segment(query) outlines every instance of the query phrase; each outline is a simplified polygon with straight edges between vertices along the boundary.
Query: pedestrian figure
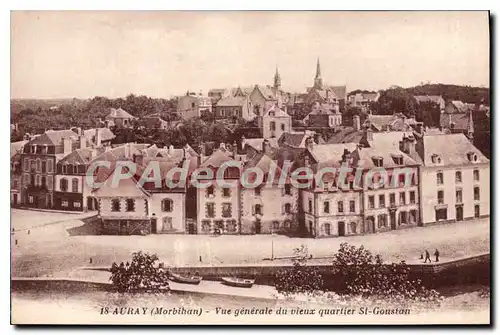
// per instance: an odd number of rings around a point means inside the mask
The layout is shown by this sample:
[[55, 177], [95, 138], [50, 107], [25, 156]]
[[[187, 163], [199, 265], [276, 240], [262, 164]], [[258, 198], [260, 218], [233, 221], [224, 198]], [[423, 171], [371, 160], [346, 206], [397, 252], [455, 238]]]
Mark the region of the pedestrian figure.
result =
[[202, 262], [202, 256], [200, 254], [199, 259], [199, 261]]
[[18, 240], [16, 238], [15, 243], [15, 245], [18, 245]]
[[424, 259], [422, 252], [420, 255], [420, 259]]
[[435, 261], [438, 262], [439, 262], [439, 258], [440, 254], [438, 250], [436, 249], [434, 254], [435, 258]]
[[89, 258], [89, 263], [92, 264], [93, 260], [92, 261], [92, 257]]
[[30, 230], [28, 230], [28, 235], [30, 235]]
[[425, 249], [425, 258], [424, 263], [428, 262], [427, 261], [428, 259], [430, 264], [431, 263], [430, 254], [427, 249], [426, 251]]

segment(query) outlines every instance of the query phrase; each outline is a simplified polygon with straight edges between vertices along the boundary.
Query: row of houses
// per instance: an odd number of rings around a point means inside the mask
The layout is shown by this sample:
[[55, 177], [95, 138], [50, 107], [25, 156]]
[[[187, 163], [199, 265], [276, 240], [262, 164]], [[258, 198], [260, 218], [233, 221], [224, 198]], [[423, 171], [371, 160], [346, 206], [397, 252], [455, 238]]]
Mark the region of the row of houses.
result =
[[[195, 150], [188, 145], [181, 148], [165, 147], [160, 149], [155, 145], [128, 143], [114, 147], [109, 144], [110, 136], [104, 128], [84, 132], [76, 130], [49, 131], [21, 144], [11, 158], [13, 172], [11, 198], [13, 205], [78, 211], [97, 210], [102, 221], [102, 233], [115, 234], [180, 233], [195, 234], [210, 234], [217, 228], [226, 234], [257, 234], [280, 233], [320, 237], [365, 234], [395, 229], [490, 216], [490, 163], [462, 133], [451, 134], [435, 133], [419, 128], [402, 131], [379, 131], [368, 124], [358, 125], [359, 138], [351, 138], [348, 142], [326, 143], [312, 132], [285, 132], [274, 138], [242, 139], [238, 145], [222, 144], [208, 155], [202, 147]], [[284, 171], [300, 174], [307, 167], [317, 176], [326, 170], [331, 171], [303, 185], [289, 177], [278, 183]], [[153, 181], [140, 182], [151, 161], [158, 164], [162, 177], [159, 185]], [[199, 168], [204, 169], [205, 179], [213, 183], [202, 188], [180, 183], [184, 177], [188, 182], [193, 173], [199, 173]], [[123, 173], [122, 162], [134, 162], [137, 169], [130, 177], [113, 184], [119, 173]], [[256, 168], [263, 172], [263, 178], [250, 187], [241, 182], [241, 177], [250, 175]], [[232, 161], [241, 162], [241, 167], [229, 167], [223, 175], [224, 185], [216, 182], [218, 169]], [[377, 187], [366, 181], [374, 170], [384, 169], [387, 176], [376, 175]], [[353, 170], [344, 175], [337, 171], [343, 166]], [[95, 169], [95, 163], [102, 161], [110, 164]], [[187, 176], [182, 176], [176, 172], [187, 167]], [[90, 177], [101, 186], [91, 185], [86, 179]]]

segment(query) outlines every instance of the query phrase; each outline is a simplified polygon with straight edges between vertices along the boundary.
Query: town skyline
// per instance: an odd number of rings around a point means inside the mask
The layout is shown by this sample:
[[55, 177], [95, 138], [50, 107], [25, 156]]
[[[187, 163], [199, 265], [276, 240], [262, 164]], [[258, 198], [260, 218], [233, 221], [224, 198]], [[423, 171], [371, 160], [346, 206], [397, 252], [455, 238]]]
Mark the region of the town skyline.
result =
[[[271, 85], [276, 66], [279, 70], [284, 91], [302, 92], [313, 84], [316, 62], [319, 57], [324, 83], [331, 85], [346, 85], [348, 92], [357, 89], [375, 90], [386, 89], [393, 85], [408, 87], [426, 82], [489, 87], [489, 35], [486, 12], [379, 12], [142, 12], [136, 13], [104, 12], [12, 12], [11, 17], [11, 99], [45, 99], [88, 98], [95, 96], [118, 97], [130, 94], [167, 98], [190, 91], [207, 93], [209, 89], [243, 86]], [[75, 50], [71, 54], [63, 50]], [[418, 62], [419, 66], [407, 66]]]

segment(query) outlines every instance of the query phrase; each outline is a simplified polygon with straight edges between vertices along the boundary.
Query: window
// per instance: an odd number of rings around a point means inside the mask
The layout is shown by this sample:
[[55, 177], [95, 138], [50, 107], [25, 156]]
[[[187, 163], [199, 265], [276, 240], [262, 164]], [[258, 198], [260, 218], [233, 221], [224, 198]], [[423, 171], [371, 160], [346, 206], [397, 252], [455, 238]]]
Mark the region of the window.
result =
[[35, 186], [36, 185], [35, 182], [35, 175], [31, 175], [30, 177], [31, 181], [31, 186]]
[[234, 220], [228, 220], [226, 221], [227, 229], [228, 232], [237, 232], [237, 227], [236, 220], [232, 219]]
[[48, 190], [52, 190], [53, 186], [53, 176], [49, 175], [48, 177], [47, 175], [47, 186]]
[[398, 165], [402, 165], [403, 163], [403, 156], [401, 155], [396, 155], [392, 156], [394, 163]]
[[461, 189], [457, 189], [456, 192], [456, 203], [462, 203], [462, 191]]
[[442, 190], [438, 190], [437, 192], [438, 204], [443, 204], [444, 202], [444, 191]]
[[222, 203], [222, 217], [227, 218], [231, 217], [232, 216], [232, 212], [231, 203]]
[[120, 210], [120, 200], [118, 199], [112, 199], [112, 211], [115, 212], [119, 212]]
[[81, 208], [81, 203], [79, 202], [73, 202], [73, 207], [76, 208]]
[[436, 179], [437, 177], [437, 183], [438, 185], [442, 185], [444, 183], [443, 174], [442, 172], [437, 172]]
[[42, 161], [41, 166], [41, 171], [42, 173], [46, 173], [47, 171], [47, 163], [44, 159], [44, 161]]
[[202, 227], [201, 227], [203, 232], [208, 233], [206, 232], [210, 232], [211, 225], [211, 221], [209, 220], [202, 220]]
[[479, 205], [475, 205], [474, 207], [474, 211], [475, 215], [474, 213], [475, 218], [479, 218], [480, 216], [480, 207]]
[[331, 227], [330, 223], [325, 223], [324, 225], [325, 233], [327, 236], [331, 235]]
[[24, 158], [23, 167], [24, 171], [29, 171], [29, 160], [28, 158]]
[[262, 211], [263, 213], [262, 209], [262, 205], [258, 204], [257, 203], [254, 207], [254, 213], [257, 214], [261, 215], [263, 214]]
[[416, 202], [415, 191], [411, 191], [409, 192], [410, 200], [410, 204], [415, 204]]
[[210, 203], [206, 203], [206, 217], [212, 218], [215, 217], [215, 203], [211, 202]]
[[349, 204], [350, 212], [353, 213], [356, 211], [355, 206], [355, 202], [354, 200], [350, 200]]
[[312, 207], [312, 202], [310, 199], [308, 202], [308, 212], [311, 213], [313, 212]]
[[78, 180], [77, 178], [73, 178], [72, 181], [72, 192], [78, 192]]
[[53, 164], [52, 160], [48, 160], [47, 165], [47, 171], [48, 173], [52, 173], [53, 171]]
[[375, 166], [378, 167], [382, 167], [383, 165], [383, 158], [381, 157], [372, 157], [372, 160]]
[[36, 160], [32, 159], [30, 162], [31, 170], [32, 172], [36, 171]]
[[209, 186], [207, 189], [207, 197], [211, 198], [212, 197], [214, 196], [214, 188], [213, 186]]
[[400, 212], [400, 224], [406, 224], [408, 223], [407, 219], [408, 219], [407, 215], [409, 214], [405, 211], [401, 211], [403, 212]]
[[281, 131], [285, 131], [285, 124], [282, 123], [281, 126]]
[[474, 186], [474, 200], [476, 201], [480, 200], [480, 188], [476, 186], [475, 188]]
[[255, 188], [254, 191], [254, 195], [257, 196], [261, 196], [261, 187], [259, 186]]
[[28, 199], [30, 204], [32, 204], [34, 201], [34, 197], [33, 196], [29, 196], [29, 198]]
[[69, 175], [73, 174], [73, 165], [70, 165], [70, 164], [66, 166], [67, 170], [67, 174], [71, 174]]
[[330, 205], [329, 201], [325, 201], [323, 204], [324, 208], [323, 206], [323, 212], [326, 213], [330, 213], [330, 208], [329, 204]]
[[43, 176], [41, 178], [41, 186], [46, 187], [47, 183], [46, 185], [46, 178], [47, 177]]
[[66, 178], [61, 178], [60, 183], [60, 191], [65, 192], [68, 190], [68, 182]]
[[474, 170], [473, 173], [473, 177], [474, 181], [479, 181], [480, 179], [479, 170]]
[[406, 201], [405, 192], [400, 192], [400, 205], [405, 205], [406, 203]]
[[173, 210], [173, 200], [169, 199], [170, 198], [165, 198], [164, 200], [163, 198], [161, 205], [163, 213], [164, 212], [172, 212]]
[[40, 175], [37, 174], [36, 177], [36, 181], [35, 185], [37, 186], [41, 186], [41, 179]]
[[274, 230], [278, 230], [280, 229], [280, 225], [279, 221], [273, 221], [272, 225], [273, 229]]
[[286, 184], [284, 185], [285, 195], [291, 195], [291, 186], [289, 184]]
[[37, 172], [41, 172], [41, 161], [42, 160], [38, 159], [36, 161], [36, 170]]
[[223, 191], [223, 197], [230, 197], [230, 195], [231, 193], [229, 188], [224, 188], [222, 189]]
[[195, 102], [192, 102], [191, 104], [191, 108], [195, 108]]
[[173, 227], [172, 222], [172, 217], [167, 217], [169, 216], [162, 218], [162, 229], [163, 231], [167, 231], [172, 230]]
[[455, 174], [455, 179], [456, 183], [461, 183], [462, 181], [462, 175], [461, 171], [456, 171]]
[[66, 165], [62, 165], [62, 170], [63, 174], [67, 174], [67, 166]]
[[356, 222], [351, 222], [350, 225], [350, 230], [352, 234], [356, 234], [357, 232], [357, 226]]
[[126, 210], [127, 212], [131, 212], [135, 211], [135, 203], [134, 199], [127, 199], [126, 202]]
[[375, 206], [374, 200], [374, 196], [369, 196], [368, 199], [368, 207], [369, 209], [373, 209]]
[[389, 193], [390, 202], [390, 206], [395, 206], [396, 204], [395, 197], [395, 193], [391, 193], [390, 195]]
[[68, 207], [69, 205], [68, 201], [64, 200], [62, 200], [61, 203], [61, 207]]
[[291, 205], [290, 203], [286, 203], [284, 207], [284, 210], [285, 214], [290, 214], [291, 212]]
[[275, 131], [276, 129], [276, 125], [274, 121], [271, 121], [270, 124], [270, 131]]
[[385, 206], [385, 196], [386, 195], [382, 194], [380, 195], [379, 196], [379, 208], [384, 208]]
[[344, 205], [343, 201], [338, 201], [338, 211], [339, 213], [343, 213], [344, 212], [343, 203]]
[[417, 210], [410, 210], [409, 219], [409, 223], [411, 224], [415, 224], [417, 220]]
[[377, 216], [378, 226], [379, 228], [386, 227], [387, 227], [387, 214], [381, 214]]

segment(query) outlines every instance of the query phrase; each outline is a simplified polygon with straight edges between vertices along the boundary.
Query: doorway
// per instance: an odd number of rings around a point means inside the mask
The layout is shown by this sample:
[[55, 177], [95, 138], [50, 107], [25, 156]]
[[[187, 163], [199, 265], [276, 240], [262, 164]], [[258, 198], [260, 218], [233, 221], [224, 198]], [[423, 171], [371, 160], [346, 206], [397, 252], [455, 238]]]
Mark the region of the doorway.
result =
[[259, 221], [255, 221], [254, 226], [255, 224], [255, 234], [260, 234], [261, 232], [261, 222]]
[[390, 214], [390, 225], [392, 230], [395, 230], [396, 228], [396, 212], [394, 211], [393, 210]]
[[456, 221], [463, 221], [463, 206], [456, 206]]
[[13, 194], [13, 205], [16, 206], [18, 202], [18, 194]]
[[338, 222], [338, 235], [341, 236], [345, 236], [345, 223], [343, 222]]
[[154, 217], [152, 218], [151, 219], [151, 233], [153, 234], [157, 234], [157, 219], [158, 218]]

